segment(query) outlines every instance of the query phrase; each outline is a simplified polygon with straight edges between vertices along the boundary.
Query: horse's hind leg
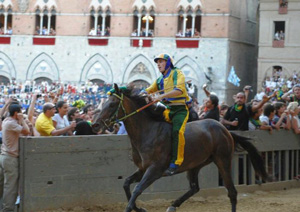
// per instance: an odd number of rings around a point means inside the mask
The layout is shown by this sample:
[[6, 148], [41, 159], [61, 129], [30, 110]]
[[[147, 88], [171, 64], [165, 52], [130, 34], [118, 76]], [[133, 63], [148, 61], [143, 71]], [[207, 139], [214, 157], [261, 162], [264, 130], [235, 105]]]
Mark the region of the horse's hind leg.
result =
[[[133, 183], [140, 182], [140, 180], [141, 180], [143, 176], [143, 172], [142, 171], [138, 169], [137, 171], [132, 174], [132, 175], [127, 178], [126, 179], [123, 185], [124, 190], [128, 201], [130, 200], [131, 196], [130, 185]], [[135, 207], [137, 206], [135, 205], [134, 204], [133, 210], [137, 212], [143, 212], [143, 209]]]
[[232, 160], [219, 158], [214, 160], [221, 174], [224, 181], [224, 184], [228, 191], [228, 196], [230, 199], [232, 208], [232, 212], [236, 212], [237, 196], [237, 190], [236, 190], [232, 179], [231, 172], [231, 161]]
[[204, 163], [197, 167], [188, 171], [187, 172], [187, 177], [189, 181], [190, 186], [190, 190], [180, 197], [173, 202], [172, 206], [170, 206], [167, 210], [167, 212], [171, 212], [176, 211], [177, 206], [178, 207], [180, 207], [181, 204], [200, 190], [198, 179], [198, 175], [201, 168], [207, 165], [213, 161], [210, 159], [204, 162]]

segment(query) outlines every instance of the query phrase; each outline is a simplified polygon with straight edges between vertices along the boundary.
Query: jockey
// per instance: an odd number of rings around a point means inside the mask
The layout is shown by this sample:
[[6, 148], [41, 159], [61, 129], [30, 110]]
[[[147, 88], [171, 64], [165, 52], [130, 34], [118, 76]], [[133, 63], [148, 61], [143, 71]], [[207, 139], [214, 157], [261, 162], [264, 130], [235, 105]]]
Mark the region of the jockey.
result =
[[164, 112], [164, 117], [166, 121], [172, 123], [172, 137], [171, 162], [168, 169], [165, 172], [166, 175], [170, 176], [176, 173], [177, 169], [182, 163], [184, 159], [184, 152], [185, 140], [184, 136], [185, 128], [189, 115], [189, 111], [187, 106], [187, 102], [190, 99], [187, 92], [185, 84], [185, 77], [182, 71], [173, 66], [173, 59], [167, 54], [159, 54], [154, 60], [159, 70], [162, 74], [151, 86], [146, 89], [146, 92], [150, 94], [160, 90], [159, 94], [153, 98], [153, 101], [160, 101], [168, 107]]

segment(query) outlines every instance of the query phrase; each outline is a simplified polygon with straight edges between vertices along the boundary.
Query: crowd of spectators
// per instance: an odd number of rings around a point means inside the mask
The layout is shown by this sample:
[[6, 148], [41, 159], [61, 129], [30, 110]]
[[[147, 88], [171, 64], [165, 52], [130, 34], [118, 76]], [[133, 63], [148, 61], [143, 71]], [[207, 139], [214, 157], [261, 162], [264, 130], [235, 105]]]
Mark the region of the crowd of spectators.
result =
[[[100, 24], [99, 26], [98, 24], [97, 29], [93, 28], [92, 27], [89, 33], [89, 36], [101, 36], [102, 34], [102, 29]], [[110, 36], [110, 28], [108, 27], [107, 26], [104, 32], [104, 36]]]
[[0, 35], [12, 35], [13, 31], [12, 32], [12, 27], [9, 26], [6, 31], [6, 34], [4, 28], [5, 27], [0, 27]]
[[192, 36], [192, 30], [191, 28], [187, 28], [185, 34], [184, 34], [182, 30], [179, 30], [177, 34], [176, 32], [176, 37], [200, 37], [201, 36], [199, 31], [195, 28], [194, 31], [194, 35]]
[[36, 26], [36, 28], [34, 34], [37, 35], [46, 35], [55, 36], [56, 34], [55, 30], [53, 30], [55, 29], [51, 27], [48, 33], [48, 28], [44, 26], [41, 30], [39, 26]]
[[[142, 28], [140, 34], [140, 36], [145, 37], [146, 35], [146, 28]], [[135, 37], [138, 36], [138, 32], [137, 29], [133, 29], [135, 30], [131, 33], [131, 36]], [[148, 36], [151, 37], [154, 35], [154, 30], [153, 29], [149, 29], [148, 32]]]

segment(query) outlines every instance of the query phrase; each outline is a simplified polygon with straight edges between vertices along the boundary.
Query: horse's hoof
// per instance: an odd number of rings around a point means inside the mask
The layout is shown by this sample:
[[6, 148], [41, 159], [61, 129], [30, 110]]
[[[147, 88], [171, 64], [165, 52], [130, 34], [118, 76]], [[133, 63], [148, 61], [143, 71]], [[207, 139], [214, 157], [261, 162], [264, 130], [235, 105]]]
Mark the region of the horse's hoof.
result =
[[147, 210], [143, 208], [140, 208], [140, 212], [147, 212]]
[[165, 211], [168, 212], [176, 212], [176, 207], [172, 206], [168, 207], [169, 208]]

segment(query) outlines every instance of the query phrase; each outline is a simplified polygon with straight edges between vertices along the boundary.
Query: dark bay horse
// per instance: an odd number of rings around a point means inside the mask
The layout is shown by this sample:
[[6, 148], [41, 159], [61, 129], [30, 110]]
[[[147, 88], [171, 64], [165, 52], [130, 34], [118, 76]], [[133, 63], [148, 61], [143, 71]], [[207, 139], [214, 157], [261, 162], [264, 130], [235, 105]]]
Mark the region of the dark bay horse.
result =
[[[137, 171], [126, 179], [123, 187], [129, 202], [125, 211], [130, 212], [133, 210], [137, 212], [145, 212], [146, 210], [136, 206], [136, 200], [139, 195], [156, 180], [162, 177], [170, 162], [171, 152], [171, 125], [163, 121], [161, 113], [154, 106], [137, 113], [135, 111], [146, 104], [145, 99], [135, 93], [135, 89], [120, 90], [115, 83], [115, 91], [104, 105], [102, 110], [96, 119], [92, 126], [94, 131], [98, 132], [100, 129], [104, 129], [115, 120], [125, 118], [124, 123], [130, 139], [132, 148], [132, 155], [134, 163], [138, 167]], [[167, 209], [167, 212], [172, 212], [190, 197], [199, 191], [198, 174], [201, 168], [212, 162], [216, 164], [227, 188], [232, 207], [232, 212], [236, 212], [237, 196], [237, 192], [233, 183], [231, 173], [231, 163], [236, 143], [238, 144], [248, 152], [249, 156], [257, 175], [261, 176], [263, 180], [267, 181], [269, 179], [264, 167], [264, 163], [256, 148], [248, 141], [249, 139], [229, 132], [223, 125], [216, 121], [207, 119], [199, 121], [188, 123], [186, 127], [185, 135], [186, 141], [184, 159], [183, 163], [180, 167], [178, 173], [187, 171], [187, 176], [190, 186], [190, 190], [173, 202], [171, 206]], [[139, 182], [131, 195], [130, 184]], [[154, 114], [158, 111], [160, 115]]]

